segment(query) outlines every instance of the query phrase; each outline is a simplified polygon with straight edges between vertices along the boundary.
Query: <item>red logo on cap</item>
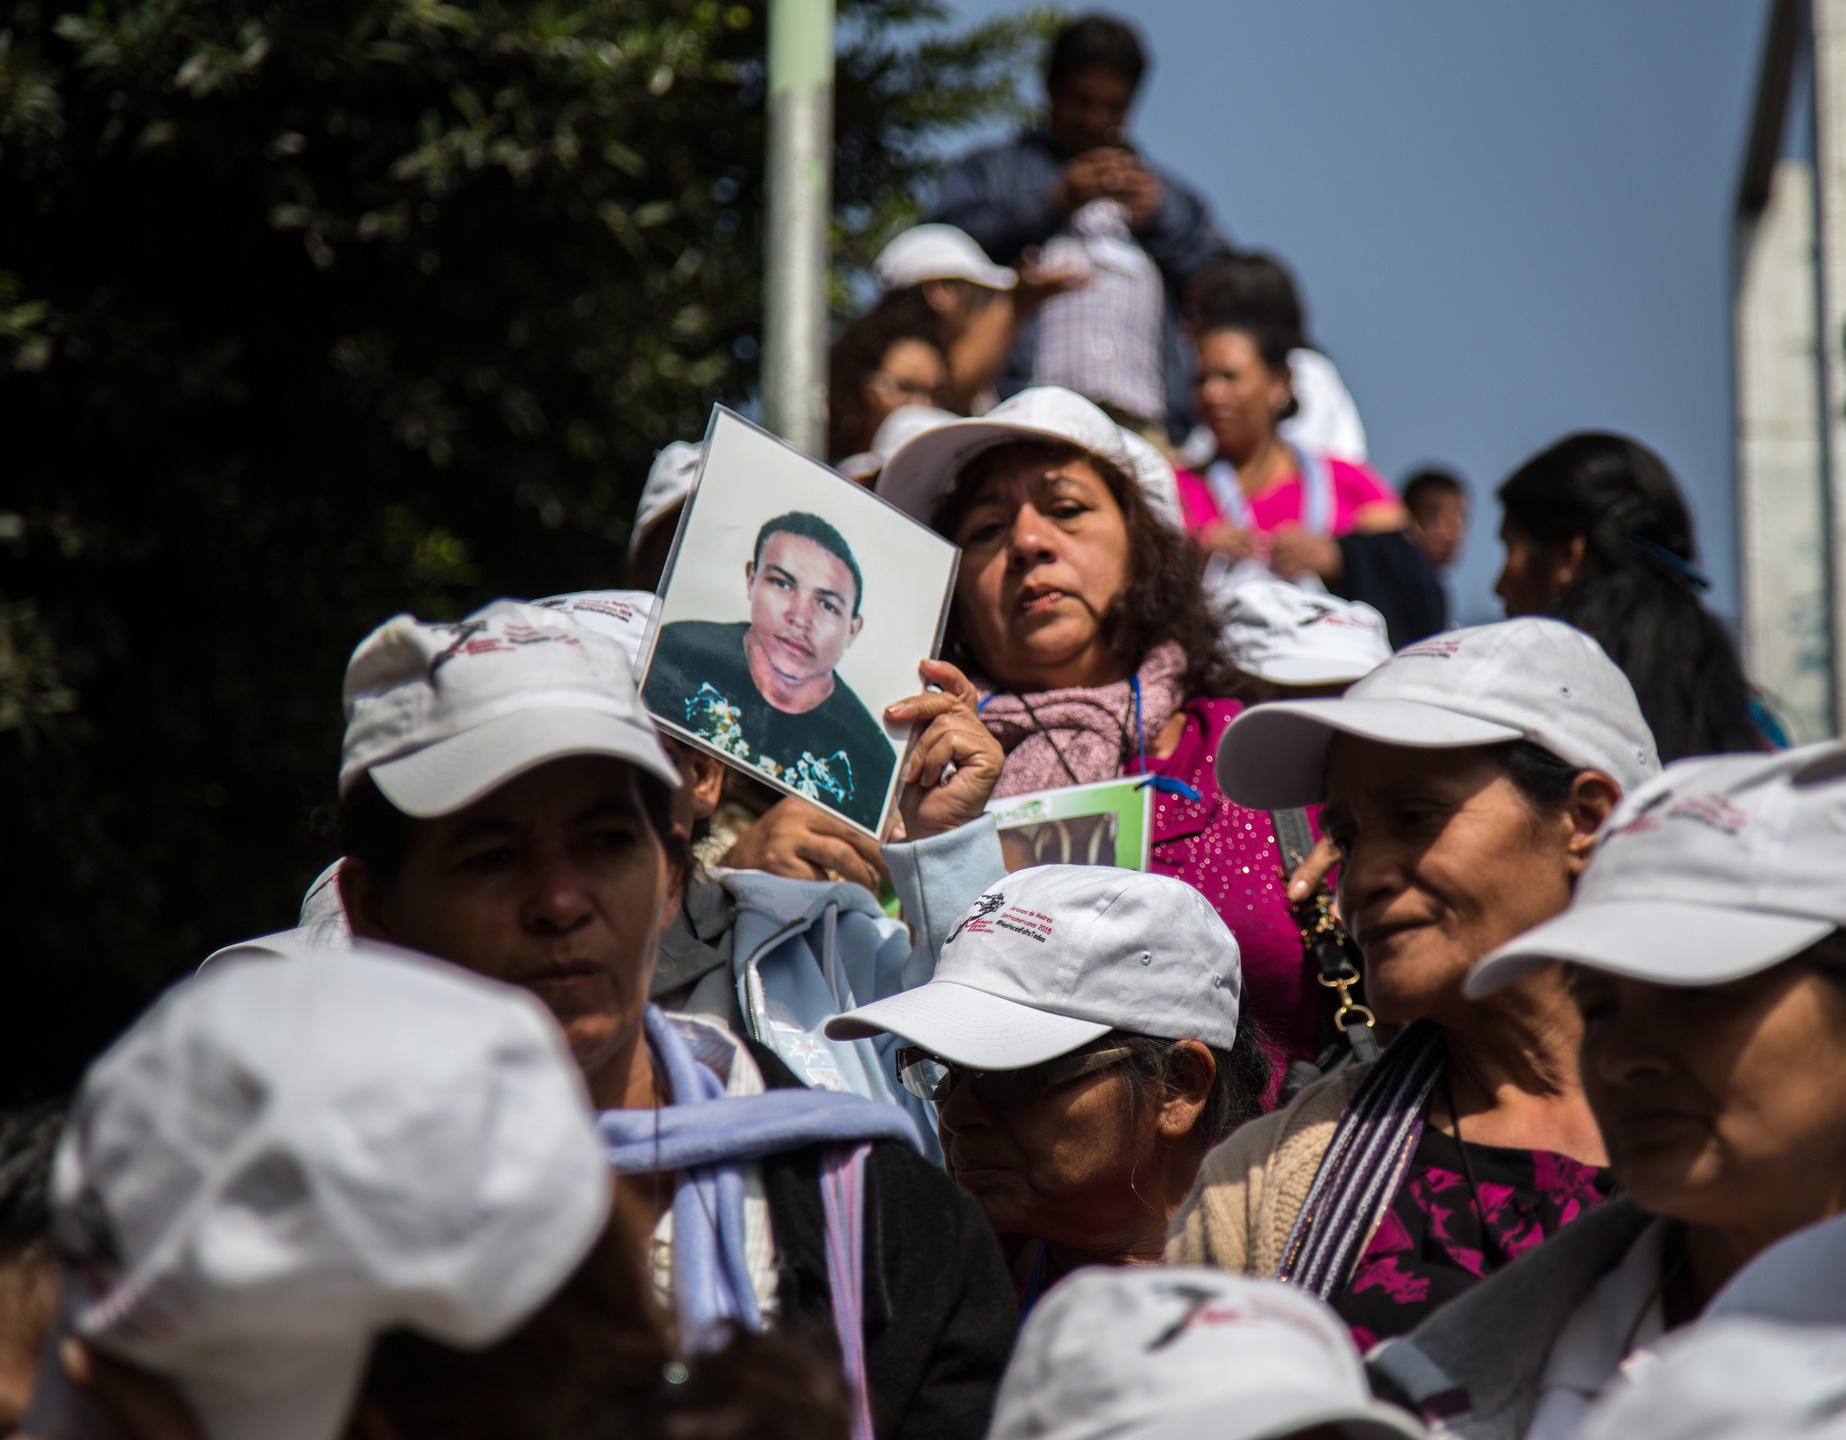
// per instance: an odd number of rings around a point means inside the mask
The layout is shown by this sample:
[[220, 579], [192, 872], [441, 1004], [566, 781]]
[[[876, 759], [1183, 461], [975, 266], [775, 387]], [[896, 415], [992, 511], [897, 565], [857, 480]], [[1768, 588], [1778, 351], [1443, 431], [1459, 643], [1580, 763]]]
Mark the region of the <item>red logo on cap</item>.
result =
[[1459, 652], [1462, 646], [1457, 641], [1442, 639], [1430, 639], [1398, 651], [1396, 658], [1400, 659], [1417, 657], [1449, 659]]
[[1052, 935], [1054, 921], [1049, 917], [1016, 905], [1007, 909], [994, 923], [995, 928], [1011, 931], [1043, 943]]
[[1692, 821], [1734, 837], [1749, 823], [1746, 813], [1716, 793], [1686, 798], [1671, 805], [1665, 813], [1665, 819], [1683, 819]]
[[543, 631], [521, 623], [508, 623], [504, 629], [504, 638], [485, 634], [488, 622], [474, 619], [448, 627], [456, 636], [447, 649], [437, 654], [431, 661], [430, 670], [431, 676], [450, 660], [460, 657], [513, 652], [516, 647], [540, 643], [560, 643], [572, 646], [580, 645], [581, 641], [575, 636], [557, 632]]

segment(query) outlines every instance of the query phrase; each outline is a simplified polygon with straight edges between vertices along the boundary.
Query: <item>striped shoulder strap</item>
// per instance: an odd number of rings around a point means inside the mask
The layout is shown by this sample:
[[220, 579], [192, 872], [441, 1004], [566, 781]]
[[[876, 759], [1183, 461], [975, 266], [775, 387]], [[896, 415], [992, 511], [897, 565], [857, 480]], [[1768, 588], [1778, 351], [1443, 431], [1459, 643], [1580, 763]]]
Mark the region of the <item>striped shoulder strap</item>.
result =
[[1447, 1057], [1440, 1030], [1431, 1022], [1418, 1021], [1401, 1033], [1362, 1079], [1350, 1099], [1289, 1236], [1275, 1278], [1297, 1284], [1330, 1301], [1346, 1279], [1360, 1247], [1394, 1199], [1415, 1148], [1427, 1110], [1429, 1098]]

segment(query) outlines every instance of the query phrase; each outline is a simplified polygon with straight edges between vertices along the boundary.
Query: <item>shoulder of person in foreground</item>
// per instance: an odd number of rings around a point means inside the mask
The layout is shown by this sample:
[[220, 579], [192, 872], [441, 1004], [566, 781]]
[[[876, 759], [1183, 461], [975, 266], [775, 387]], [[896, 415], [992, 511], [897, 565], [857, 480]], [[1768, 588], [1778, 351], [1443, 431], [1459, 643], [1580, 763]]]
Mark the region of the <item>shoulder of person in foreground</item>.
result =
[[1351, 1096], [1370, 1063], [1352, 1065], [1304, 1088], [1287, 1106], [1243, 1125], [1205, 1155], [1191, 1193], [1170, 1222], [1165, 1257], [1168, 1265], [1204, 1264], [1261, 1276], [1273, 1273], [1285, 1241]]
[[[1019, 1324], [1017, 1304], [999, 1247], [976, 1202], [937, 1168], [897, 1141], [876, 1142], [866, 1166], [864, 1316], [868, 1371], [879, 1440], [961, 1440], [984, 1433]], [[818, 1146], [764, 1161], [764, 1182], [778, 1243], [782, 1314], [817, 1336], [831, 1336], [829, 1289], [818, 1173]]]
[[1622, 1259], [1651, 1218], [1625, 1198], [1618, 1198], [1572, 1222], [1543, 1243], [1439, 1309], [1409, 1334], [1385, 1342], [1368, 1355], [1367, 1368], [1378, 1396], [1444, 1422], [1445, 1427], [1470, 1440], [1520, 1440], [1529, 1424], [1544, 1371], [1558, 1335], [1597, 1282]]

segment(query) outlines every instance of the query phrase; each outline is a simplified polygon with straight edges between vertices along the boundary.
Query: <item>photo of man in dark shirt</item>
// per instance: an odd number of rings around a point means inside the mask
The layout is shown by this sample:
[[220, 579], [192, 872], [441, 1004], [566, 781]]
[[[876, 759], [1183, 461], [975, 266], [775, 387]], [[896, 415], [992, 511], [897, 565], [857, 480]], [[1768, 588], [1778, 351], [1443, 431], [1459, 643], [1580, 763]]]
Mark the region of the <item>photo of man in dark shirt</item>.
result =
[[651, 711], [739, 761], [870, 828], [875, 829], [896, 757], [882, 727], [835, 670], [863, 627], [861, 570], [844, 538], [830, 523], [810, 513], [792, 512], [768, 521], [759, 532], [745, 578], [751, 619], [741, 623], [682, 621], [665, 626], [656, 647], [643, 694]]

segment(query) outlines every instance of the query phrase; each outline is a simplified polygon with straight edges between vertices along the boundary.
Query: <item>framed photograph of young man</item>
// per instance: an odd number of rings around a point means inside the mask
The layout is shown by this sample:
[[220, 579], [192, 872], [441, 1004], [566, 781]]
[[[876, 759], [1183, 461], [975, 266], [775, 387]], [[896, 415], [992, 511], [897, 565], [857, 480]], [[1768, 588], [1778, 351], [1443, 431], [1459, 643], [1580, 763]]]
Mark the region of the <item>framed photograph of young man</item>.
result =
[[714, 407], [701, 473], [681, 515], [643, 675], [643, 702], [665, 730], [878, 836], [896, 799], [908, 731], [883, 722], [885, 707], [919, 691], [918, 663], [937, 656], [960, 554], [953, 545], [868, 491], [723, 407]]

